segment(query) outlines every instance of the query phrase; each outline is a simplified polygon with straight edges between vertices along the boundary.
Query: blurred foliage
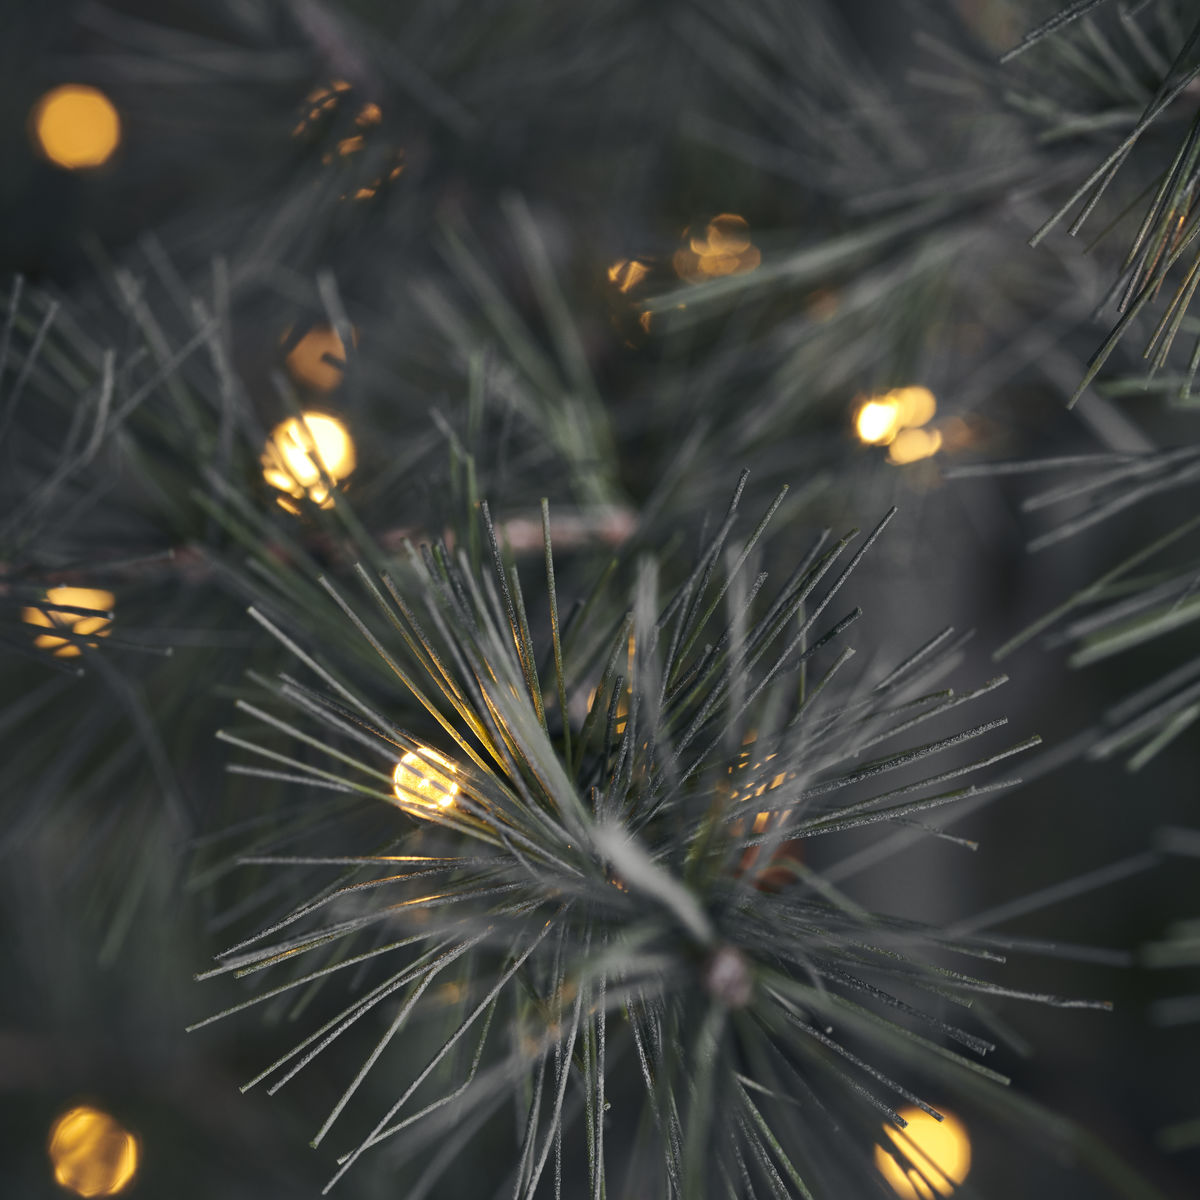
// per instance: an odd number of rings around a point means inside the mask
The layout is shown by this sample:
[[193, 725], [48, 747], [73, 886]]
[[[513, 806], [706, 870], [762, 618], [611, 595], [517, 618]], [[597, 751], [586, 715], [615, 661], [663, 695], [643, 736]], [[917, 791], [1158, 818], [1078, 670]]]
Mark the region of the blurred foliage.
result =
[[[1179, 975], [1111, 971], [1137, 941], [1154, 942], [1146, 961], [1186, 968], [1194, 899], [1167, 864], [1130, 904], [1118, 881], [1149, 864], [1157, 824], [1187, 825], [1196, 713], [1193, 390], [1200, 325], [1187, 311], [1195, 286], [1197, 17], [1186, 0], [1060, 4], [1009, 0], [552, 2], [548, 0], [205, 0], [86, 0], [52, 7], [19, 0], [6, 11], [0, 78], [0, 260], [7, 272], [0, 322], [0, 787], [5, 997], [0, 1013], [5, 1157], [20, 1195], [52, 1194], [44, 1139], [73, 1101], [94, 1102], [144, 1139], [139, 1189], [183, 1195], [298, 1195], [322, 1173], [297, 1148], [347, 1074], [318, 1064], [311, 1095], [264, 1109], [229, 1086], [293, 1044], [292, 1024], [325, 996], [270, 1005], [266, 1026], [218, 1044], [181, 1038], [202, 1000], [183, 981], [238, 930], [288, 914], [301, 895], [291, 874], [237, 863], [300, 841], [355, 846], [393, 810], [357, 816], [343, 795], [297, 813], [295, 781], [227, 770], [214, 736], [253, 683], [288, 673], [294, 645], [316, 646], [362, 683], [379, 664], [328, 591], [408, 561], [408, 546], [441, 541], [477, 567], [490, 550], [473, 513], [486, 498], [503, 551], [523, 574], [542, 565], [542, 497], [549, 498], [558, 588], [581, 599], [603, 575], [603, 598], [570, 617], [597, 647], [613, 636], [650, 561], [669, 595], [743, 466], [753, 467], [741, 503], [759, 511], [792, 485], [746, 567], [784, 579], [820, 531], [902, 504], [901, 519], [846, 591], [879, 619], [859, 634], [860, 662], [894, 661], [935, 634], [942, 612], [981, 631], [954, 651], [976, 663], [1024, 629], [1070, 645], [1087, 684], [1062, 677], [1056, 656], [1021, 654], [1012, 691], [1022, 730], [1056, 734], [1001, 806], [963, 818], [975, 855], [947, 838], [855, 876], [853, 903], [912, 914], [943, 932], [964, 905], [1032, 921], [1029, 939], [1088, 942], [1099, 958], [1051, 957], [1044, 991], [1120, 997], [1112, 1023], [989, 1014], [1002, 1028], [1006, 1068], [1030, 1094], [1079, 1117], [1170, 1195], [1188, 1195], [1188, 1159], [1160, 1157], [1150, 1135], [1195, 1108], [1171, 1056], [1188, 1043], [1187, 1000], [1170, 1007], [1170, 1035], [1143, 1029], [1142, 1008]], [[120, 115], [120, 143], [100, 166], [66, 171], [35, 145], [38, 99], [63, 82], [98, 87]], [[306, 411], [336, 416], [355, 443], [355, 470], [336, 480], [315, 460], [296, 489], [272, 487], [262, 461], [272, 431]], [[982, 1107], [969, 1113], [980, 1191], [1092, 1196], [1094, 1183], [1040, 1159], [1018, 1162]], [[39, 650], [27, 616], [65, 586], [112, 593], [112, 628], [80, 632], [75, 658]], [[855, 434], [863, 402], [919, 385], [936, 399], [919, 459]], [[513, 1137], [499, 1130], [448, 1168], [446, 1195], [497, 1182]], [[1087, 763], [1119, 754], [1152, 782], [1145, 805]], [[1087, 892], [1087, 914], [1067, 938], [1039, 908]], [[846, 1146], [876, 1191], [869, 1121]], [[395, 1192], [386, 1165], [354, 1176], [364, 1198]], [[869, 863], [891, 834], [847, 834]], [[1038, 495], [996, 459], [1045, 472]], [[436, 736], [436, 722], [407, 709], [414, 735]], [[396, 1089], [377, 1071], [362, 1086], [385, 1099]], [[1074, 1137], [1045, 1116], [1046, 1145]], [[284, 641], [245, 617], [251, 603]], [[1023, 1056], [1028, 1033], [1049, 1067]], [[227, 979], [220, 1004], [246, 997]]]

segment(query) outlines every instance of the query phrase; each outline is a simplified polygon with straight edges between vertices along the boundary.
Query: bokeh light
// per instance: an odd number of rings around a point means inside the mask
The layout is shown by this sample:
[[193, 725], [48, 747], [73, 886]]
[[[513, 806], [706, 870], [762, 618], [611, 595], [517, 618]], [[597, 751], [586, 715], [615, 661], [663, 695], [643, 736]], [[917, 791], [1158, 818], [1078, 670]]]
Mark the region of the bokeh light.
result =
[[[923, 386], [915, 385], [895, 389], [859, 401], [854, 420], [856, 434], [862, 442], [872, 445], [886, 445], [894, 447], [890, 459], [896, 463], [910, 462], [934, 454], [941, 445], [941, 437], [934, 431], [922, 434], [919, 430], [936, 415], [937, 401], [931, 390]], [[904, 443], [903, 448], [896, 453], [896, 442]]]
[[905, 429], [899, 432], [889, 446], [888, 457], [889, 461], [899, 466], [931, 457], [942, 447], [943, 439], [941, 430]]
[[[37, 648], [52, 651], [57, 658], [78, 657], [82, 652], [80, 644], [74, 638], [82, 638], [88, 635], [107, 636], [111, 628], [110, 612], [115, 600], [114, 594], [106, 590], [66, 586], [58, 586], [47, 589], [46, 602], [42, 607], [25, 607], [22, 613], [23, 622], [34, 626], [62, 630], [71, 634], [73, 639], [54, 634], [40, 634], [35, 639], [34, 644]], [[94, 614], [59, 611], [55, 606], [96, 610]], [[89, 640], [88, 645], [94, 647], [97, 643]]]
[[351, 91], [351, 83], [337, 78], [326, 85], [317, 86], [304, 99], [305, 114], [293, 130], [293, 136], [301, 136], [315, 123], [319, 121], [323, 116], [337, 108], [342, 94]]
[[423, 747], [418, 751], [407, 751], [397, 764], [393, 776], [396, 798], [404, 804], [410, 804], [422, 809], [441, 811], [450, 808], [454, 803], [459, 791], [459, 785], [453, 778], [458, 768], [446, 757], [427, 747]]
[[922, 386], [909, 386], [893, 390], [892, 395], [899, 407], [899, 417], [901, 425], [905, 427], [921, 427], [933, 418], [937, 410], [936, 399], [929, 388]]
[[[273, 430], [262, 456], [263, 477], [269, 485], [296, 499], [306, 495], [309, 500], [323, 508], [331, 507], [334, 501], [320, 470], [335, 484], [345, 479], [356, 467], [356, 453], [353, 441], [342, 422], [330, 415], [316, 412], [305, 412], [298, 418], [288, 418]], [[278, 503], [293, 513], [299, 511], [282, 496]]]
[[138, 1170], [140, 1147], [138, 1139], [107, 1114], [93, 1107], [79, 1106], [66, 1111], [53, 1123], [47, 1147], [56, 1183], [82, 1197], [115, 1195], [125, 1189], [134, 1178]]
[[883, 1125], [884, 1138], [891, 1146], [876, 1145], [875, 1166], [901, 1200], [931, 1200], [951, 1196], [968, 1175], [971, 1163], [971, 1144], [966, 1128], [955, 1116], [943, 1110], [941, 1122], [921, 1109], [911, 1107], [900, 1110], [899, 1115], [909, 1124], [902, 1130], [890, 1123]]
[[[794, 774], [783, 771], [773, 771], [769, 765], [778, 753], [770, 753], [761, 758], [756, 757], [757, 732], [751, 731], [743, 740], [743, 748], [736, 764], [727, 768], [730, 779], [729, 804], [741, 807], [752, 799], [764, 799], [764, 803], [769, 803], [774, 799], [767, 794], [794, 778]], [[795, 880], [794, 864], [800, 863], [803, 856], [802, 839], [785, 837], [775, 845], [769, 862], [759, 864], [763, 844], [746, 846], [734, 871], [736, 878], [753, 874], [753, 886], [762, 891], [777, 891]], [[758, 835], [779, 828], [790, 818], [789, 805], [782, 808], [757, 811], [750, 826], [745, 817], [740, 816], [732, 823], [731, 832], [737, 838], [743, 837], [750, 831]], [[753, 774], [753, 782], [743, 786], [738, 776], [747, 770]]]
[[635, 287], [647, 276], [649, 268], [646, 264], [636, 259], [621, 259], [614, 263], [608, 268], [607, 275], [609, 282], [615, 285], [618, 291], [622, 293], [628, 293]]
[[900, 427], [898, 404], [888, 399], [871, 399], [862, 404], [856, 414], [855, 425], [858, 436], [865, 443], [875, 445], [887, 444], [894, 438]]
[[346, 356], [345, 345], [336, 330], [326, 324], [311, 327], [290, 350], [285, 361], [289, 372], [296, 381], [320, 392], [330, 392], [343, 382]]
[[687, 244], [673, 255], [673, 264], [677, 274], [687, 282], [700, 282], [724, 276], [749, 272], [761, 264], [761, 254], [750, 240], [748, 222], [738, 214], [724, 213], [714, 217], [706, 224], [704, 236], [700, 237], [685, 231], [684, 237]]
[[44, 94], [35, 105], [31, 115], [31, 129], [37, 145], [46, 158], [57, 165], [70, 170], [99, 167], [108, 161], [120, 143], [121, 123], [116, 108], [104, 93], [93, 87], [77, 84], [64, 84]]

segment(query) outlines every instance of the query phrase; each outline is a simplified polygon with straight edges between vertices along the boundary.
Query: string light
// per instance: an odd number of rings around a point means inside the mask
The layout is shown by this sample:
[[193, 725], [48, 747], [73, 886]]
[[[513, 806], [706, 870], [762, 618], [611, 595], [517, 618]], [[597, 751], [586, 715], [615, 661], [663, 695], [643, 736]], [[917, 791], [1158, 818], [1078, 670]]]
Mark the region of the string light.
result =
[[139, 1140], [108, 1114], [94, 1108], [82, 1106], [71, 1109], [60, 1116], [52, 1126], [47, 1149], [57, 1183], [80, 1196], [87, 1197], [115, 1195], [126, 1188], [137, 1174], [140, 1152]]
[[427, 747], [422, 747], [417, 751], [406, 752], [395, 767], [393, 780], [396, 797], [402, 803], [433, 811], [443, 811], [452, 807], [459, 792], [459, 784], [451, 777], [458, 773], [456, 765], [446, 757]]
[[703, 238], [684, 232], [688, 245], [675, 253], [673, 263], [678, 276], [689, 282], [700, 282], [724, 276], [752, 271], [761, 264], [761, 253], [753, 244], [748, 233], [748, 222], [738, 214], [723, 213], [713, 217], [707, 224]]
[[943, 1110], [941, 1122], [919, 1108], [905, 1108], [897, 1114], [908, 1123], [905, 1129], [900, 1129], [888, 1122], [883, 1125], [884, 1138], [892, 1144], [889, 1148], [877, 1144], [875, 1151], [876, 1167], [895, 1193], [904, 1200], [931, 1200], [951, 1196], [968, 1175], [971, 1163], [971, 1147], [967, 1130], [957, 1118]]
[[[77, 657], [82, 653], [81, 647], [75, 639], [90, 635], [107, 636], [111, 627], [110, 611], [114, 605], [115, 596], [106, 590], [64, 586], [49, 588], [46, 593], [46, 603], [40, 607], [27, 607], [22, 610], [23, 622], [35, 626], [62, 630], [71, 633], [72, 638], [51, 634], [39, 634], [33, 642], [37, 648], [51, 651], [59, 658]], [[93, 614], [60, 611], [56, 606], [95, 610]], [[86, 644], [94, 648], [97, 642], [90, 641]]]
[[39, 148], [46, 158], [57, 165], [70, 170], [93, 168], [103, 165], [113, 154], [120, 142], [121, 124], [116, 108], [104, 93], [93, 87], [77, 84], [64, 84], [46, 93], [36, 102], [31, 115], [31, 128]]
[[[323, 508], [330, 508], [334, 501], [320, 470], [335, 484], [346, 478], [356, 467], [356, 453], [354, 444], [344, 425], [333, 416], [316, 412], [305, 412], [298, 418], [289, 418], [274, 428], [261, 458], [264, 479], [271, 486], [295, 499], [307, 495], [309, 500]], [[283, 496], [277, 499], [282, 507], [293, 513], [300, 511]]]

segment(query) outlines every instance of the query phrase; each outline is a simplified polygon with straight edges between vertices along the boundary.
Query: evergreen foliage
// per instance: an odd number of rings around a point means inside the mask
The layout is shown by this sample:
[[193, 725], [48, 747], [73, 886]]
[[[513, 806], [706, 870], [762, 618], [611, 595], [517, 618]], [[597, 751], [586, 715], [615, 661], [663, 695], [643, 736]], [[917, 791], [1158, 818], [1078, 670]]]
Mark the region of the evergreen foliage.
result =
[[[1200, 1141], [1177, 1079], [1153, 1112], [1104, 1110], [1037, 1075], [1037, 1062], [1120, 1056], [1144, 1000], [1167, 1038], [1196, 1020], [1194, 889], [1162, 882], [1196, 853], [1189, 785], [1200, 706], [1195, 414], [1200, 266], [1200, 18], [1189, 0], [855, 1], [424, 0], [395, 7], [366, 0], [107, 1], [74, 5], [65, 34], [22, 4], [14, 42], [59, 48], [9, 71], [24, 115], [50, 85], [77, 75], [112, 95], [125, 141], [104, 167], [69, 175], [23, 144], [0, 189], [13, 210], [0, 311], [0, 872], [4, 975], [19, 981], [0, 1010], [0, 1099], [14, 1101], [15, 1194], [41, 1195], [49, 1112], [110, 1091], [145, 1139], [145, 1191], [290, 1197], [326, 1187], [373, 1196], [889, 1196], [886, 1159], [918, 1195], [1019, 1184], [1028, 1195], [1186, 1195], [1187, 1168], [1138, 1139], [1166, 1124], [1160, 1146], [1183, 1156]], [[897, 1133], [915, 1113], [964, 1119], [979, 1150], [970, 1180], [940, 1178]], [[1153, 803], [1130, 805], [1130, 771], [1152, 782]], [[1160, 1083], [1149, 1066], [1124, 1074], [1142, 1098]], [[894, 422], [875, 435], [860, 420], [872, 402]], [[988, 677], [987, 656], [1012, 661], [1013, 680]], [[938, 627], [964, 609], [981, 635]], [[829, 533], [883, 513], [867, 535]], [[298, 1164], [304, 1122], [319, 1153]]]

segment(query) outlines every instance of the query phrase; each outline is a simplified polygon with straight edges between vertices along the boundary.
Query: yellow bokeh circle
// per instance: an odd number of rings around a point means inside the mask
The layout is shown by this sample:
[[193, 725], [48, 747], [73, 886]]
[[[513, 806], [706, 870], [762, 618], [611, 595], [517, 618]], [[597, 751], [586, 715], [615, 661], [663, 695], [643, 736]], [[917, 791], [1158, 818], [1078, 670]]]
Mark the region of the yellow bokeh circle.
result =
[[869, 399], [859, 408], [855, 420], [856, 431], [861, 441], [868, 444], [887, 444], [894, 438], [900, 426], [898, 406], [892, 401], [887, 399]]
[[98, 167], [107, 162], [119, 145], [121, 137], [121, 121], [116, 108], [102, 91], [86, 85], [66, 84], [55, 88], [43, 95], [34, 106], [31, 116], [31, 130], [36, 144], [46, 159], [66, 169], [82, 169]]
[[141, 1147], [137, 1138], [106, 1113], [88, 1106], [78, 1106], [62, 1114], [51, 1128], [47, 1149], [56, 1183], [80, 1196], [87, 1197], [116, 1195], [127, 1187], [137, 1173]]
[[[288, 418], [273, 430], [261, 458], [264, 479], [269, 485], [295, 498], [305, 496], [322, 508], [332, 507], [333, 500], [322, 473], [335, 484], [353, 472], [357, 461], [354, 443], [344, 425], [335, 417], [317, 412], [305, 412], [298, 418]], [[280, 497], [280, 503], [291, 512], [299, 511]]]
[[421, 747], [419, 751], [407, 751], [396, 766], [393, 777], [394, 789], [397, 799], [403, 803], [422, 809], [443, 810], [450, 808], [454, 803], [459, 791], [459, 784], [452, 778], [457, 772], [457, 766], [449, 759], [428, 747]]
[[[72, 636], [62, 636], [50, 633], [37, 635], [34, 642], [37, 648], [51, 651], [59, 658], [76, 657], [82, 653], [81, 643], [95, 648], [96, 641], [80, 642], [85, 635], [107, 636], [111, 628], [110, 612], [116, 598], [108, 590], [67, 586], [47, 588], [45, 604], [40, 607], [25, 607], [21, 617], [26, 624], [63, 631]], [[63, 611], [56, 606], [64, 606], [68, 608], [95, 610], [93, 614]]]
[[883, 1125], [884, 1144], [875, 1147], [875, 1165], [895, 1193], [904, 1200], [935, 1200], [951, 1196], [968, 1175], [971, 1164], [971, 1146], [966, 1127], [954, 1116], [942, 1109], [940, 1120], [920, 1109], [913, 1107], [900, 1110], [898, 1115], [907, 1122], [906, 1128], [900, 1129], [890, 1123]]
[[[346, 359], [346, 350], [342, 339], [332, 327], [327, 325], [317, 325], [309, 329], [289, 351], [286, 357], [286, 364], [289, 372], [296, 381], [317, 391], [328, 392], [337, 388], [343, 382]], [[357, 343], [357, 332], [351, 331], [352, 340]]]

